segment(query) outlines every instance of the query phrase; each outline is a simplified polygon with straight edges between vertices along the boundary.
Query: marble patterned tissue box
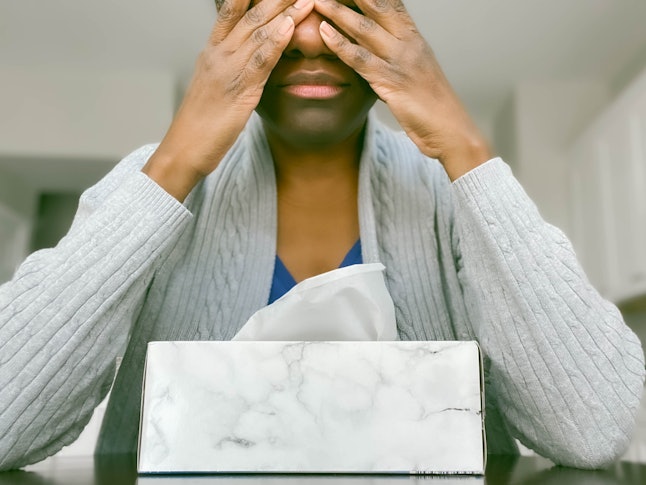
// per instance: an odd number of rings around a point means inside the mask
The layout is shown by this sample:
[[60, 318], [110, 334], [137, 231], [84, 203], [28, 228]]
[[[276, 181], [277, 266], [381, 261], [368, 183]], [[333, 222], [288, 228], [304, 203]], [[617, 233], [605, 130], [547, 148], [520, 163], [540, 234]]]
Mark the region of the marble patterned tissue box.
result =
[[148, 347], [144, 381], [138, 462], [138, 473], [342, 473], [483, 474], [486, 454], [483, 421], [483, 390], [480, 352], [476, 342], [219, 342], [151, 342]]

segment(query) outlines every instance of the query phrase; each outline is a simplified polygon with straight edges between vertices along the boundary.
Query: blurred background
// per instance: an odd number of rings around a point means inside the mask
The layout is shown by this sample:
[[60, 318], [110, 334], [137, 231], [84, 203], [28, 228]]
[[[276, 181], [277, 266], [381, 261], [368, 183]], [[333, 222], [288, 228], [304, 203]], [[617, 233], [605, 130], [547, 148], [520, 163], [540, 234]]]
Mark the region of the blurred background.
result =
[[[453, 86], [497, 152], [508, 162], [546, 219], [568, 233], [589, 276], [602, 294], [618, 304], [628, 323], [646, 343], [646, 27], [646, 3], [642, 0], [544, 0], [538, 1], [496, 0], [461, 2], [446, 0], [407, 0], [406, 5], [437, 56]], [[0, 11], [0, 283], [9, 279], [18, 264], [32, 251], [55, 245], [70, 225], [80, 193], [104, 175], [122, 157], [139, 146], [160, 140], [169, 124], [216, 15], [213, 0], [115, 0], [1, 1]], [[646, 411], [639, 416], [639, 430], [626, 459], [646, 461]], [[90, 452], [102, 411], [101, 407], [78, 445], [63, 451], [70, 454]], [[396, 126], [386, 107], [377, 106], [379, 116]]]

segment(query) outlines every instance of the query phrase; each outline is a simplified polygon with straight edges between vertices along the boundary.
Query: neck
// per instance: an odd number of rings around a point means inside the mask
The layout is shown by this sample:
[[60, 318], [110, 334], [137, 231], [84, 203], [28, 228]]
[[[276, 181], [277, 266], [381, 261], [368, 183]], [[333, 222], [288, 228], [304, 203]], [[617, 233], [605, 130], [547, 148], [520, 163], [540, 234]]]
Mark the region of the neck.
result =
[[304, 204], [314, 204], [318, 202], [334, 200], [341, 202], [345, 197], [329, 199], [330, 193], [344, 193], [351, 197], [356, 196], [358, 181], [359, 163], [363, 146], [364, 134], [364, 127], [339, 143], [322, 146], [289, 143], [266, 129], [268, 143], [271, 150], [275, 165], [277, 185], [279, 196], [286, 196], [295, 203]]

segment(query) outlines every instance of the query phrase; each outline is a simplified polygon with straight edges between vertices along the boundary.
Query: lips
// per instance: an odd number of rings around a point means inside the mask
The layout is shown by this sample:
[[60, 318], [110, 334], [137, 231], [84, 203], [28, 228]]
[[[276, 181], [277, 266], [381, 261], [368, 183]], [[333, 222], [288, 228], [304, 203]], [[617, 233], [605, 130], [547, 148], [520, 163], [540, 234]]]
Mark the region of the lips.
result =
[[341, 94], [350, 84], [341, 78], [330, 73], [319, 71], [312, 72], [302, 71], [298, 71], [286, 76], [277, 86], [293, 96], [306, 99], [328, 99], [333, 98]]

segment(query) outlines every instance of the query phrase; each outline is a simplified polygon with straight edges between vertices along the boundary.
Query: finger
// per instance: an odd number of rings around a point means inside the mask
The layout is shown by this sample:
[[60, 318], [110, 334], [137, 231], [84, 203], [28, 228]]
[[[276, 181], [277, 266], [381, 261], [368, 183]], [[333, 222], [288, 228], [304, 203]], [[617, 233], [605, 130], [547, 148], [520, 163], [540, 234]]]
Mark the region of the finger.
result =
[[219, 44], [223, 39], [227, 37], [240, 20], [246, 13], [250, 4], [250, 0], [224, 0], [218, 10], [217, 19], [211, 32], [210, 41], [213, 45]]
[[292, 27], [302, 21], [314, 9], [314, 0], [299, 0], [300, 6], [293, 5], [289, 7], [280, 14], [276, 16], [266, 24], [262, 25], [251, 32], [248, 38], [241, 40], [233, 38], [238, 34], [233, 32], [227, 42], [231, 42], [231, 44], [241, 59], [250, 59], [255, 52], [266, 47], [270, 49], [276, 48], [281, 50], [276, 54], [280, 55], [290, 41], [293, 34]]
[[365, 16], [374, 20], [387, 31], [396, 37], [401, 38], [411, 31], [411, 27], [415, 31], [417, 30], [413, 21], [401, 0], [353, 0]]
[[253, 35], [256, 30], [268, 24], [279, 15], [290, 16], [297, 22], [304, 18], [303, 12], [313, 8], [313, 0], [263, 0], [258, 3], [243, 16], [230, 34], [231, 41], [236, 45], [240, 45]]
[[335, 0], [316, 0], [316, 10], [326, 18], [330, 20], [332, 24], [344, 34], [386, 61], [390, 56], [391, 47], [396, 39], [379, 25], [376, 21]]
[[378, 57], [365, 47], [353, 43], [327, 22], [323, 21], [320, 25], [319, 30], [322, 38], [330, 50], [331, 50], [346, 64], [354, 70], [365, 79], [368, 83], [372, 84], [373, 79], [377, 79], [377, 75], [387, 67], [385, 61]]
[[247, 87], [251, 85], [264, 86], [271, 72], [277, 63], [292, 37], [295, 26], [294, 19], [290, 16], [279, 16], [272, 20], [267, 26], [263, 27], [268, 33], [267, 38], [256, 46], [248, 45], [246, 55], [247, 62], [237, 77], [231, 88], [232, 91], [242, 91]]

